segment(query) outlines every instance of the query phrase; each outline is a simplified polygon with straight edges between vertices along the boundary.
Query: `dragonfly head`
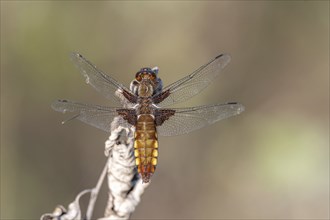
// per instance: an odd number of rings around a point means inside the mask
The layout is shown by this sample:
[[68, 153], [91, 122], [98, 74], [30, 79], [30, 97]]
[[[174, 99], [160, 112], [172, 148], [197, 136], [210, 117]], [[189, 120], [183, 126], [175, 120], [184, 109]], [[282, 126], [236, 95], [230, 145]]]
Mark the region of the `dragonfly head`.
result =
[[149, 97], [158, 92], [162, 89], [162, 84], [161, 79], [157, 77], [157, 76], [159, 69], [158, 67], [151, 68], [147, 67], [143, 67], [145, 68], [141, 68], [136, 74], [135, 77], [135, 81], [136, 83], [133, 89], [137, 95], [139, 95], [143, 97]]
[[140, 71], [137, 72], [135, 77], [137, 81], [141, 82], [142, 80], [146, 80], [155, 81], [157, 77], [158, 69], [154, 68], [152, 69], [148, 67], [143, 67], [145, 68], [141, 68]]

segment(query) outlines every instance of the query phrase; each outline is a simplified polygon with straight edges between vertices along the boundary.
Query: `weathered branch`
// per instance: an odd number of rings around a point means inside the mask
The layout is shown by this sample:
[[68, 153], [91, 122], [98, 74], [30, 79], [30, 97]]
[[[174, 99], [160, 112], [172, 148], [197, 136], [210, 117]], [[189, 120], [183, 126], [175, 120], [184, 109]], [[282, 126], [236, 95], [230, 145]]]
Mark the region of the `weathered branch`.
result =
[[136, 173], [135, 165], [133, 144], [134, 140], [134, 131], [132, 127], [128, 125], [124, 127], [125, 122], [123, 122], [121, 117], [116, 117], [112, 124], [112, 132], [109, 138], [106, 142], [106, 147], [105, 154], [109, 157], [108, 164], [108, 180], [109, 194], [108, 203], [105, 212], [105, 217], [101, 220], [110, 219], [128, 219], [134, 211], [136, 206], [140, 202], [140, 198], [148, 184], [142, 183], [140, 176]]
[[[41, 216], [41, 220], [48, 220], [52, 219], [61, 220], [77, 220], [84, 219], [88, 220], [92, 219], [92, 215], [97, 197], [106, 174], [107, 174], [109, 193], [108, 202], [107, 203], [104, 216], [101, 220], [118, 219], [128, 219], [133, 212], [140, 201], [140, 199], [145, 189], [149, 184], [142, 183], [140, 177], [137, 173], [135, 166], [133, 143], [134, 141], [134, 132], [133, 128], [123, 121], [122, 117], [116, 117], [111, 126], [111, 134], [105, 145], [105, 153], [108, 158], [107, 162], [95, 187], [96, 188], [84, 190], [78, 194], [75, 200], [69, 205], [67, 210], [62, 206], [57, 206], [53, 213], [48, 213]], [[81, 196], [90, 193], [90, 199], [85, 218], [82, 218], [82, 212], [79, 203]]]

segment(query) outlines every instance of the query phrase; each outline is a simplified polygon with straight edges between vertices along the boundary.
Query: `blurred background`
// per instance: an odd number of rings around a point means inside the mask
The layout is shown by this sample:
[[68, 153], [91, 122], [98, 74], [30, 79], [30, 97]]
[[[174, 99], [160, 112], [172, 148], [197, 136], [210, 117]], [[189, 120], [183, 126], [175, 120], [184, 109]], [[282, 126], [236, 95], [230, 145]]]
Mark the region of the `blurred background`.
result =
[[[61, 125], [61, 121], [70, 117], [53, 111], [50, 107], [51, 102], [59, 98], [111, 106], [111, 101], [105, 99], [85, 83], [83, 79], [69, 59], [69, 52], [78, 51], [117, 80], [127, 85], [142, 66], [157, 66], [161, 69], [159, 75], [166, 85], [185, 76], [220, 53], [230, 53], [233, 59], [221, 76], [204, 92], [178, 107], [237, 101], [246, 105], [246, 111], [239, 115], [190, 134], [176, 137], [161, 137], [159, 164], [151, 183], [132, 217], [136, 219], [204, 219], [208, 218], [217, 219], [322, 219], [329, 218], [329, 1], [250, 1], [170, 2], [60, 1], [1, 1], [1, 219], [38, 219], [41, 214], [52, 211], [57, 204], [68, 205], [81, 190], [94, 186], [106, 161], [104, 154], [104, 143], [108, 137], [107, 133], [77, 121]], [[102, 217], [106, 199], [106, 187], [103, 187], [94, 217]]]

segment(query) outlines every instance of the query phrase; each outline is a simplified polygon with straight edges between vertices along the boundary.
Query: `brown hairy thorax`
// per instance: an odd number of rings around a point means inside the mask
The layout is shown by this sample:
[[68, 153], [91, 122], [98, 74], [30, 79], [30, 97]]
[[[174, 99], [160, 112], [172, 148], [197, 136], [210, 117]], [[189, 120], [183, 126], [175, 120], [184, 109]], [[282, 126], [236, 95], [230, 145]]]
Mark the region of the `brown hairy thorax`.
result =
[[152, 81], [151, 80], [146, 78], [146, 79], [141, 80], [141, 81], [138, 88], [138, 95], [141, 97], [151, 97], [153, 93], [154, 90]]

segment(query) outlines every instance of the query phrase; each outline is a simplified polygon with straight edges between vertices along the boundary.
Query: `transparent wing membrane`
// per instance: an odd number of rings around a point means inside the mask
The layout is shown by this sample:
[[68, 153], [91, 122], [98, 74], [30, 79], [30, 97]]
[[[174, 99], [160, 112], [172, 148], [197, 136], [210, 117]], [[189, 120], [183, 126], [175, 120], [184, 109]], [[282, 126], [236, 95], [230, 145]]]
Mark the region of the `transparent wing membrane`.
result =
[[[187, 76], [171, 84], [163, 89], [163, 93], [154, 96], [154, 101], [160, 107], [158, 112], [154, 109], [156, 118], [155, 123], [161, 125], [157, 127], [159, 135], [169, 136], [185, 134], [222, 120], [239, 114], [244, 110], [244, 106], [238, 103], [231, 103], [203, 106], [187, 108], [174, 108], [168, 109], [163, 107], [187, 100], [200, 92], [208, 86], [220, 74], [222, 70], [230, 61], [230, 55], [223, 54], [216, 57]], [[77, 119], [88, 124], [110, 133], [111, 127], [111, 123], [115, 117], [121, 116], [119, 123], [127, 127], [129, 122], [133, 126], [136, 122], [136, 112], [141, 113], [142, 109], [146, 112], [145, 108], [157, 108], [152, 103], [140, 109], [139, 105], [144, 105], [141, 103], [137, 104], [140, 99], [128, 89], [109, 76], [104, 73], [81, 55], [77, 53], [72, 53], [71, 58], [80, 71], [81, 74], [86, 78], [86, 82], [107, 98], [114, 100], [116, 104], [121, 104], [118, 108], [84, 104], [72, 101], [64, 100], [55, 101], [52, 105], [53, 109], [63, 113], [71, 111], [73, 116], [67, 120]], [[133, 108], [139, 109], [136, 111], [132, 111]], [[155, 100], [160, 100], [158, 104]]]
[[63, 113], [70, 112], [75, 113], [73, 117], [69, 118], [69, 120], [73, 119], [77, 119], [85, 123], [93, 126], [107, 132], [111, 132], [110, 131], [111, 122], [113, 121], [114, 117], [118, 116], [117, 109], [118, 108], [104, 107], [105, 106], [92, 105], [84, 104], [76, 102], [65, 100], [59, 100], [52, 103], [52, 108], [56, 111], [58, 111]]
[[230, 56], [226, 54], [221, 54], [204, 65], [199, 68], [189, 75], [171, 84], [163, 89], [163, 91], [169, 91], [170, 95], [163, 101], [158, 105], [163, 107], [171, 105], [177, 103], [185, 101], [199, 93], [204, 89], [220, 74], [222, 70], [230, 61]]
[[165, 121], [161, 126], [157, 127], [157, 130], [160, 135], [167, 136], [171, 136], [185, 134], [201, 128], [214, 123], [221, 120], [237, 115], [244, 111], [244, 106], [238, 103], [226, 103], [228, 104], [223, 104], [204, 106], [195, 107], [187, 108], [172, 108], [175, 110], [175, 114], [169, 118], [169, 120]]
[[85, 77], [87, 85], [88, 84], [90, 84], [93, 88], [99, 92], [108, 99], [115, 100], [115, 104], [120, 104], [123, 100], [117, 96], [119, 90], [120, 93], [123, 89], [132, 95], [134, 95], [127, 88], [108, 75], [104, 73], [100, 70], [96, 68], [96, 66], [86, 59], [81, 55], [77, 53], [71, 53], [71, 58], [74, 63], [79, 70], [81, 74]]

